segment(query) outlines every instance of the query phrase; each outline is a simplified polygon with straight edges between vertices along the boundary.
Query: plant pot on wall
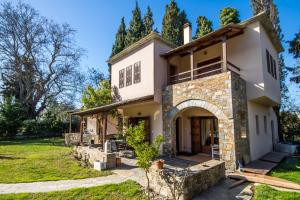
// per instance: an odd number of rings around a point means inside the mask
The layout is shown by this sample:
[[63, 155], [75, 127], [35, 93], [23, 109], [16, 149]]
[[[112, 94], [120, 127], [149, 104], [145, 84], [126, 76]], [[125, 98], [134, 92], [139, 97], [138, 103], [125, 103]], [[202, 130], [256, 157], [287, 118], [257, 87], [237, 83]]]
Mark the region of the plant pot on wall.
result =
[[163, 169], [164, 165], [164, 163], [165, 161], [161, 159], [154, 161], [154, 165], [155, 169]]

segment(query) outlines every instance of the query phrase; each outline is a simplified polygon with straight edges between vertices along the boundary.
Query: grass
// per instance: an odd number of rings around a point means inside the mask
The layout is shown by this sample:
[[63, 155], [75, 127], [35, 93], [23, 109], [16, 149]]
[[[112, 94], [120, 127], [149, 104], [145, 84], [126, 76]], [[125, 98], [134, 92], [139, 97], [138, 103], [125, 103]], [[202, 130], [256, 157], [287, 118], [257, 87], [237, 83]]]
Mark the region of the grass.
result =
[[254, 195], [253, 200], [293, 200], [300, 199], [300, 193], [296, 192], [293, 192], [279, 191], [268, 186], [264, 185], [260, 185], [256, 187], [255, 186], [255, 191]]
[[276, 177], [288, 180], [294, 182], [299, 183], [300, 185], [300, 157], [288, 157], [275, 168], [270, 172], [270, 175]]
[[99, 172], [90, 168], [82, 167], [72, 156], [72, 148], [63, 146], [63, 139], [57, 138], [53, 139], [18, 140], [14, 141], [0, 141], [0, 183], [14, 183], [27, 182], [44, 181], [57, 180], [78, 179], [102, 176], [111, 174], [110, 171]]
[[81, 200], [91, 199], [104, 200], [128, 200], [126, 199], [141, 200], [145, 197], [142, 195], [140, 186], [136, 182], [132, 181], [128, 181], [118, 184], [111, 184], [100, 186], [88, 188], [82, 188], [63, 191], [56, 192], [40, 193], [32, 193], [10, 194], [0, 195], [0, 200], [23, 200], [27, 199], [36, 200], [74, 200], [72, 199]]

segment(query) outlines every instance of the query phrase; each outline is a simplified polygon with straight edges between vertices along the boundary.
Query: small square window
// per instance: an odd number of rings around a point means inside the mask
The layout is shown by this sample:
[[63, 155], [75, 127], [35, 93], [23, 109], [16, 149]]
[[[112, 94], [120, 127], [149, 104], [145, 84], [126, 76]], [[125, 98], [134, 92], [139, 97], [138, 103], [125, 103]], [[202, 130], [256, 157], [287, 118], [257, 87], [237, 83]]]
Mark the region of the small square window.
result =
[[127, 67], [126, 70], [126, 86], [132, 85], [132, 65], [131, 65]]
[[119, 71], [119, 88], [123, 88], [124, 86], [124, 75], [125, 77], [124, 73], [125, 75], [125, 70], [123, 69]]
[[138, 83], [141, 82], [141, 62], [139, 61], [140, 62], [136, 62], [134, 65], [134, 83]]

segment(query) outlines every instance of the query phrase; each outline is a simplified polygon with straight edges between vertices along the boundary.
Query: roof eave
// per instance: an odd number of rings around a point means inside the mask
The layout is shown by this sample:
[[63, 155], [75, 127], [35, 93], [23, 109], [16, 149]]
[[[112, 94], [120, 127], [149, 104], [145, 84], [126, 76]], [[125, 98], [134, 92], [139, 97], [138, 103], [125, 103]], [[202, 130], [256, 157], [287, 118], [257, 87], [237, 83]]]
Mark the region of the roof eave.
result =
[[135, 50], [139, 47], [149, 42], [150, 41], [155, 40], [155, 39], [160, 41], [164, 43], [172, 48], [174, 48], [177, 46], [172, 43], [168, 41], [161, 37], [158, 33], [154, 32], [151, 32], [151, 33], [133, 44], [123, 50], [117, 54], [110, 58], [106, 61], [108, 64], [112, 64], [117, 61], [121, 59]]

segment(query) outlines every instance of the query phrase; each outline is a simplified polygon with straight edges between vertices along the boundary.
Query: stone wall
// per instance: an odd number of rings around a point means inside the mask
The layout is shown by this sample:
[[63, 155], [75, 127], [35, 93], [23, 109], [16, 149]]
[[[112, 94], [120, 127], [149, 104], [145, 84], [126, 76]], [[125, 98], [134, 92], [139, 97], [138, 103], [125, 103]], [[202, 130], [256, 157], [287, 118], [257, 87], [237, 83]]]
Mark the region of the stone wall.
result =
[[239, 161], [243, 164], [250, 162], [250, 155], [249, 132], [248, 113], [247, 102], [246, 85], [245, 81], [240, 78], [240, 77], [233, 73], [231, 77], [232, 85], [232, 105], [233, 111], [235, 140], [236, 158]]
[[[192, 167], [188, 173], [185, 171], [178, 171], [176, 178], [178, 181], [178, 185], [183, 182], [182, 194], [179, 200], [187, 200], [191, 199], [196, 195], [214, 185], [218, 183], [221, 179], [225, 178], [225, 164], [226, 163], [214, 160], [212, 160], [202, 163]], [[164, 174], [168, 173], [173, 174], [172, 169], [168, 168], [162, 170], [158, 170], [151, 167], [149, 175], [150, 181], [150, 187], [157, 193], [165, 197], [172, 199], [171, 191], [169, 187], [175, 184], [167, 184], [167, 182]], [[180, 192], [179, 187], [175, 190]]]
[[[163, 149], [165, 153], [173, 153], [176, 148], [176, 138], [174, 121], [179, 113], [188, 108], [199, 107], [207, 110], [213, 114], [218, 118], [219, 130], [219, 134], [220, 156], [222, 161], [225, 161], [226, 169], [235, 170], [236, 166], [237, 154], [239, 160], [245, 152], [249, 152], [249, 145], [243, 146], [249, 138], [237, 140], [235, 138], [237, 131], [241, 129], [238, 111], [247, 112], [246, 93], [245, 81], [243, 80], [237, 75], [231, 72], [225, 72], [220, 74], [215, 75], [195, 80], [167, 86], [163, 92], [163, 130], [165, 138]], [[244, 122], [244, 123], [248, 124], [247, 117]], [[248, 134], [248, 126], [246, 126], [246, 131]], [[233, 85], [239, 88], [237, 89], [233, 88]], [[236, 154], [238, 150], [242, 152], [240, 153]]]
[[82, 160], [88, 160], [91, 165], [93, 165], [95, 161], [106, 162], [106, 167], [109, 169], [115, 168], [116, 166], [116, 155], [113, 153], [105, 153], [100, 149], [91, 147], [83, 146], [75, 146], [74, 149], [74, 156], [79, 159]]
[[[80, 133], [65, 133], [65, 145], [69, 146], [73, 145], [77, 145], [80, 144]], [[91, 144], [91, 141], [94, 140], [94, 143], [97, 144], [98, 142], [98, 135], [88, 134], [84, 134], [83, 137], [83, 142], [86, 144]]]

